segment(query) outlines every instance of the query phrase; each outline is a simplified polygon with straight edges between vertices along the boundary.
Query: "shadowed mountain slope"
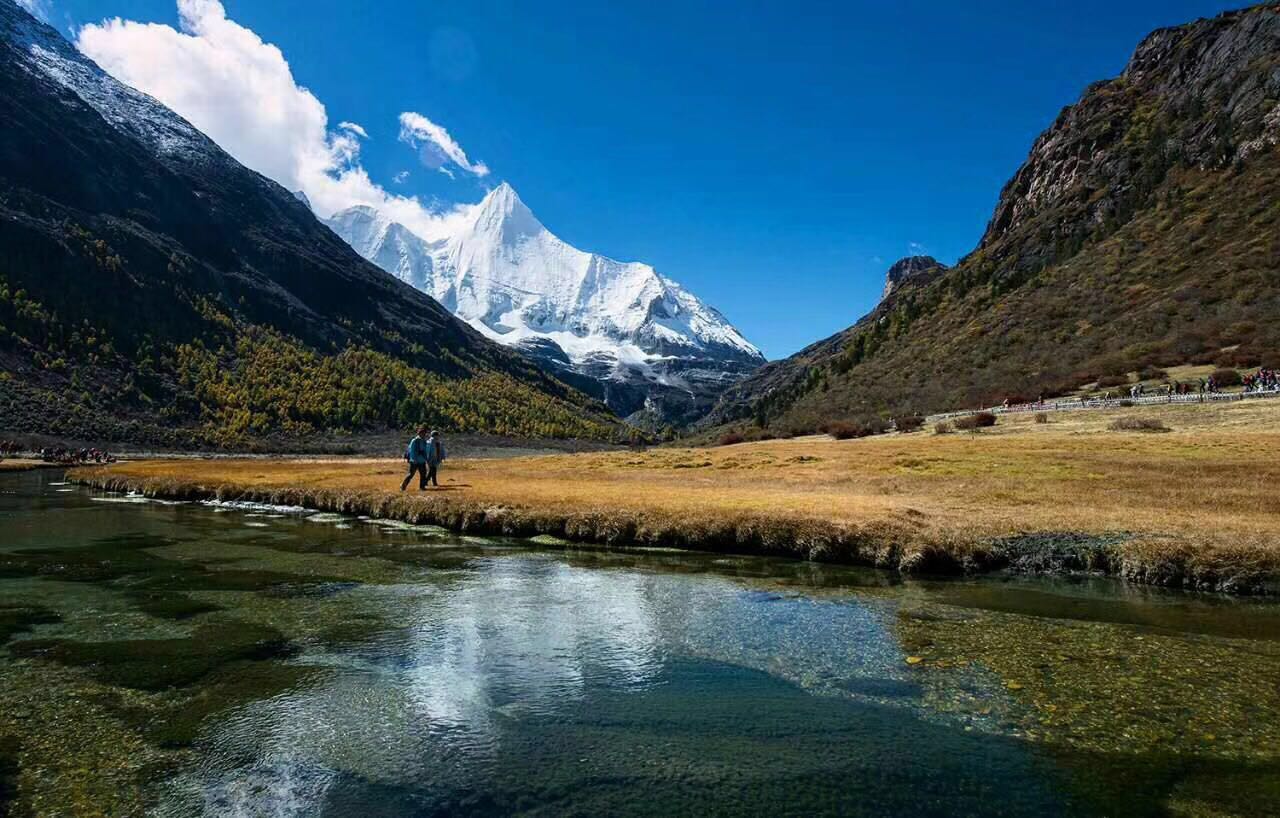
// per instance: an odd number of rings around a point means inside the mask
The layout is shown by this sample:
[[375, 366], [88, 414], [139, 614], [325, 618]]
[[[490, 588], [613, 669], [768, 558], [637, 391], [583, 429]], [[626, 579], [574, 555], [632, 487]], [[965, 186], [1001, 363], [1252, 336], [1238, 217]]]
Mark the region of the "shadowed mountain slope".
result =
[[604, 408], [458, 321], [435, 301], [365, 261], [283, 188], [239, 164], [174, 112], [108, 76], [57, 34], [8, 0], [0, 0], [0, 245], [0, 429], [122, 440], [236, 445], [267, 436], [388, 429], [422, 421], [457, 430], [519, 435], [607, 437], [616, 421]]
[[761, 370], [728, 390], [707, 422], [712, 425], [750, 420], [780, 430], [807, 431], [832, 420], [932, 411], [1062, 394], [1099, 379], [1155, 366], [1216, 362], [1230, 366], [1280, 365], [1280, 24], [1280, 4], [1268, 3], [1152, 33], [1140, 44], [1121, 77], [1094, 84], [1037, 139], [1025, 164], [1007, 184], [978, 248], [952, 268], [888, 283], [885, 300], [854, 326]]

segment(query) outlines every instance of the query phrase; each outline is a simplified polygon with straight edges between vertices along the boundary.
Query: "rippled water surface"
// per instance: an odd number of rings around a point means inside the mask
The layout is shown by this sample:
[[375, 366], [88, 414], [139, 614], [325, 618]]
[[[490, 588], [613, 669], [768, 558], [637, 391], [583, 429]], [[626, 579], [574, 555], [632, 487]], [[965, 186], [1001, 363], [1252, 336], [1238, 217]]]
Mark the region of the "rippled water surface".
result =
[[88, 492], [45, 472], [0, 479], [0, 812], [188, 815], [688, 814], [1139, 815], [1268, 814], [1280, 803], [1280, 607], [1274, 603], [1141, 590], [1110, 582], [999, 580], [904, 583], [881, 573], [789, 562], [665, 552], [614, 553], [461, 537], [436, 529], [286, 508], [158, 502]]

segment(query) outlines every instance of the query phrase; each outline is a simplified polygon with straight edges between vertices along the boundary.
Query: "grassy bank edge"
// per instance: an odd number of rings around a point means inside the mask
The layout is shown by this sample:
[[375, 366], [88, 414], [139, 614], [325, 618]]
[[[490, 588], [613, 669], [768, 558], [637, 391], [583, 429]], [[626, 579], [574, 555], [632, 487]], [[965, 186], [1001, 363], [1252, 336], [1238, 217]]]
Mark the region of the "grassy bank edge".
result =
[[1005, 571], [1018, 574], [1105, 575], [1140, 584], [1222, 593], [1280, 595], [1280, 558], [1242, 546], [1199, 547], [1186, 539], [1115, 532], [1103, 535], [1072, 532], [1023, 532], [1008, 537], [977, 539], [939, 538], [907, 523], [882, 519], [861, 525], [783, 514], [753, 513], [726, 520], [723, 516], [588, 510], [570, 513], [477, 501], [448, 495], [278, 487], [253, 487], [226, 481], [141, 477], [118, 473], [116, 466], [80, 467], [67, 473], [69, 481], [100, 490], [176, 500], [214, 500], [265, 503], [438, 526], [469, 535], [527, 538], [543, 536], [613, 548], [656, 547], [740, 555], [770, 556], [886, 569], [908, 575], [959, 576]]

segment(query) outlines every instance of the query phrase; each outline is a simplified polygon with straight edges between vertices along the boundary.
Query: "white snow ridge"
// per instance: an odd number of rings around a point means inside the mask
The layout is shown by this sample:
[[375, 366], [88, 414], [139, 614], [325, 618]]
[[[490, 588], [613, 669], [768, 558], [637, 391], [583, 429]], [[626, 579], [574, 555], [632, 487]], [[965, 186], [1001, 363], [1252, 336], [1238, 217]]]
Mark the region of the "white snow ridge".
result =
[[357, 206], [337, 213], [326, 223], [362, 255], [432, 297], [493, 340], [520, 348], [562, 375], [577, 375], [576, 384], [600, 396], [624, 416], [645, 410], [642, 419], [653, 422], [686, 421], [695, 418], [724, 387], [765, 362], [763, 356], [719, 312], [645, 263], [620, 262], [572, 247], [546, 229], [505, 181], [464, 213], [447, 236], [426, 240], [368, 206]]

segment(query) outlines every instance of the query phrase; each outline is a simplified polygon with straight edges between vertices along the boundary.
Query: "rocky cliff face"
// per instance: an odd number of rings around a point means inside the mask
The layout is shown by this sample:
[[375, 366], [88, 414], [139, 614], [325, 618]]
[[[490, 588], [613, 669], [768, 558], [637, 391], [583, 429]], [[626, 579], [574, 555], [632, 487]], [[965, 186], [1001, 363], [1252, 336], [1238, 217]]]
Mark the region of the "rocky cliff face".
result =
[[1078, 103], [1063, 110], [1053, 125], [1037, 139], [1026, 162], [1006, 185], [978, 250], [1023, 268], [1051, 263], [1072, 254], [1101, 230], [1114, 230], [1150, 202], [1151, 194], [1173, 168], [1224, 169], [1275, 146], [1280, 139], [1280, 71], [1275, 68], [1280, 47], [1280, 6], [1270, 3], [1185, 26], [1157, 30], [1140, 43], [1120, 77], [1092, 85]]
[[1275, 366], [1280, 339], [1280, 171], [1280, 4], [1271, 2], [1151, 34], [1138, 46], [1121, 77], [1093, 84], [1035, 142], [1025, 163], [1005, 186], [979, 247], [950, 270], [935, 270], [906, 288], [890, 274], [884, 302], [851, 328], [764, 369], [732, 388], [709, 417], [710, 424], [746, 420], [803, 432], [832, 419], [948, 409], [1071, 391], [1099, 377], [1191, 362]]

